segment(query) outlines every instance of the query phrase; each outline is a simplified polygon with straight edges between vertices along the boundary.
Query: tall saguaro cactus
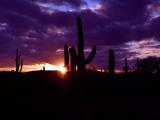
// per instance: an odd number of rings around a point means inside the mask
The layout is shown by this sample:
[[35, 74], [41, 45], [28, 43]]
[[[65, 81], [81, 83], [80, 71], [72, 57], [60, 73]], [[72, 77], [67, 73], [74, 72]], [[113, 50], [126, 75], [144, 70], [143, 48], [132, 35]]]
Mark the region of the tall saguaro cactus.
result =
[[[85, 59], [84, 52], [84, 44], [83, 31], [82, 22], [80, 17], [78, 17], [77, 20], [77, 31], [78, 47], [78, 52], [75, 51], [77, 50], [73, 47], [70, 48], [69, 51], [71, 58], [70, 64], [70, 68], [71, 72], [77, 71], [76, 70], [76, 66], [77, 64], [78, 72], [80, 73], [84, 73], [86, 70], [86, 64], [87, 64], [91, 63], [95, 56], [96, 52], [96, 46], [93, 46], [92, 49], [91, 53], [88, 57], [88, 58]], [[68, 47], [66, 44], [64, 47], [64, 60], [66, 68], [68, 65], [69, 67], [69, 62]]]
[[129, 67], [128, 66], [127, 58], [125, 58], [125, 65], [123, 69], [125, 74], [128, 74]]
[[71, 72], [75, 72], [76, 71], [77, 57], [76, 51], [74, 47], [71, 47], [69, 50], [70, 55], [71, 57], [70, 66]]
[[21, 59], [21, 54], [17, 48], [16, 51], [16, 59], [15, 57], [16, 65], [16, 73], [21, 72], [23, 67], [23, 59]]
[[114, 50], [110, 49], [109, 52], [109, 74], [114, 74], [115, 72], [115, 57]]
[[78, 41], [78, 56], [77, 54], [78, 58], [78, 62], [77, 60], [78, 64], [77, 62], [78, 66], [78, 72], [85, 72], [86, 68], [86, 64], [89, 64], [94, 59], [96, 52], [96, 46], [93, 46], [92, 49], [90, 56], [86, 59], [85, 60], [84, 51], [84, 40], [83, 31], [82, 22], [80, 17], [78, 17], [77, 20], [77, 35], [78, 39], [77, 37]]
[[67, 70], [68, 72], [69, 68], [69, 55], [68, 46], [66, 44], [64, 47], [64, 63]]

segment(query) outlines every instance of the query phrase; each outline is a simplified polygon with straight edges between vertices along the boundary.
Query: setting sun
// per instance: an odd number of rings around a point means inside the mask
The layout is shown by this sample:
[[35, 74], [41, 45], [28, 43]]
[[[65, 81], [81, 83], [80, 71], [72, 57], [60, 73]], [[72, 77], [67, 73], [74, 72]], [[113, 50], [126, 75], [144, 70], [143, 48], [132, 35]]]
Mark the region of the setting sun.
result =
[[64, 74], [65, 74], [67, 70], [66, 69], [64, 66], [65, 65], [52, 65], [47, 63], [43, 65], [45, 68], [45, 70], [55, 70], [59, 71]]
[[64, 74], [68, 71], [67, 70], [64, 66], [65, 65], [62, 65], [58, 66], [54, 66], [54, 70], [60, 71], [63, 75]]

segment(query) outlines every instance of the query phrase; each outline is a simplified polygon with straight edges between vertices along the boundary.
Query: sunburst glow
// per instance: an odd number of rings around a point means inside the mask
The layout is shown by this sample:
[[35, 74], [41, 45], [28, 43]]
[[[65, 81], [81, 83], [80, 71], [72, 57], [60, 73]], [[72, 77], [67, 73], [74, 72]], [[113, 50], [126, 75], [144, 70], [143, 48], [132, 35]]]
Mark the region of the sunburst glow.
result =
[[66, 69], [64, 66], [65, 65], [52, 65], [47, 63], [45, 64], [40, 64], [40, 66], [44, 66], [45, 68], [45, 70], [55, 70], [59, 71], [64, 74], [65, 74], [67, 70]]
[[[23, 70], [23, 72], [34, 71], [45, 70], [43, 69], [48, 70], [59, 71], [63, 74], [64, 74], [68, 71], [67, 70], [64, 66], [63, 64], [58, 65], [54, 65], [47, 63], [43, 63], [45, 64], [40, 64], [28, 65], [24, 65]], [[13, 70], [16, 68], [14, 67], [8, 67], [4, 68], [0, 68], [0, 71], [7, 71], [10, 70], [8, 71]]]

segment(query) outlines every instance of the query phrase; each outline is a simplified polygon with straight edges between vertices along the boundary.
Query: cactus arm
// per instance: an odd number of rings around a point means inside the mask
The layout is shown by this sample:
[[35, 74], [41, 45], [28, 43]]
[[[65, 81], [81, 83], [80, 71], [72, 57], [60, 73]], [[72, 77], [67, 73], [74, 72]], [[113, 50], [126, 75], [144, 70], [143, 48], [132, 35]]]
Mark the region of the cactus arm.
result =
[[85, 64], [89, 64], [91, 61], [92, 63], [92, 61], [94, 58], [96, 54], [96, 46], [93, 46], [92, 49], [91, 53], [87, 59], [85, 60]]

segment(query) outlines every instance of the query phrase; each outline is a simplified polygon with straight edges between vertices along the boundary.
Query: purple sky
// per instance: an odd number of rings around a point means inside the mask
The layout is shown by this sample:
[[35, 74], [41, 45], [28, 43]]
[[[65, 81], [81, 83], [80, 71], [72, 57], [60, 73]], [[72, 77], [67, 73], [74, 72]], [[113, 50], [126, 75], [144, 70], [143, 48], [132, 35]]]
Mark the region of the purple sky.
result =
[[108, 50], [111, 48], [115, 50], [116, 60], [116, 65], [119, 67], [123, 66], [124, 58], [128, 56], [129, 63], [132, 65], [137, 57], [155, 56], [155, 55], [160, 57], [160, 0], [0, 0], [0, 55], [1, 61], [0, 68], [9, 67], [14, 66], [15, 52], [16, 48], [20, 49], [23, 56], [24, 61], [25, 65], [31, 65], [44, 63], [55, 64], [63, 63], [63, 45], [68, 44], [69, 46], [76, 45], [77, 40], [76, 29], [76, 17], [81, 16], [83, 22], [86, 53], [86, 56], [92, 45], [97, 45], [97, 53], [92, 65], [97, 66], [103, 67], [107, 66], [108, 54]]

